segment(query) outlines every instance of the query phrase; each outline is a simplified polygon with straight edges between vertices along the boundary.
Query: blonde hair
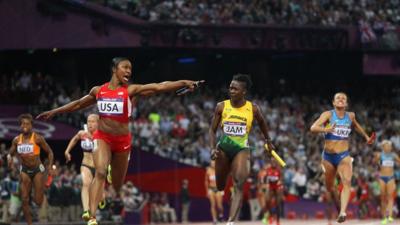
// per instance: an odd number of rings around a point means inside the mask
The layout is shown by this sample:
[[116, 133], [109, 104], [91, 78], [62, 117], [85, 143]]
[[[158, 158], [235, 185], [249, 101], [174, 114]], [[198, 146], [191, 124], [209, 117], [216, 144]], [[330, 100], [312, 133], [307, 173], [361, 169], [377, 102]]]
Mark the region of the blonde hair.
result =
[[87, 118], [92, 117], [94, 117], [96, 120], [97, 122], [99, 119], [99, 115], [97, 114], [91, 113], [93, 114], [89, 114]]
[[392, 141], [386, 139], [382, 141], [381, 140], [380, 146], [382, 147], [387, 144], [390, 145], [392, 145]]

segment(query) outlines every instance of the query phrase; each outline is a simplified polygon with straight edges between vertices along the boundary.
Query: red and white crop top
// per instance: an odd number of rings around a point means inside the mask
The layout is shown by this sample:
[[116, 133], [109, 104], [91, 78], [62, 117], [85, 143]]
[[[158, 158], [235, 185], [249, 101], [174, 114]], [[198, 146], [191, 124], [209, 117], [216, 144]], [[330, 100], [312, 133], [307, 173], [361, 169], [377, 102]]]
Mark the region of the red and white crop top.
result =
[[109, 118], [116, 121], [123, 123], [129, 122], [129, 117], [131, 116], [131, 112], [132, 108], [130, 99], [128, 93], [127, 89], [128, 85], [124, 85], [114, 90], [108, 89], [109, 81], [101, 86], [96, 96], [98, 110], [100, 118]]

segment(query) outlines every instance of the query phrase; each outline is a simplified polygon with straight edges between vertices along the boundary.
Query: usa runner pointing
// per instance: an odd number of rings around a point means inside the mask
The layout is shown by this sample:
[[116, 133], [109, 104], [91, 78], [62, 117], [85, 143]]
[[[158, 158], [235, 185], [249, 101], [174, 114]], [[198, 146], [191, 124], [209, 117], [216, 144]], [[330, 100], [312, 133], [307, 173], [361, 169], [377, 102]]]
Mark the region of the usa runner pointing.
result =
[[92, 88], [88, 95], [55, 109], [41, 113], [37, 118], [49, 119], [57, 114], [76, 111], [97, 103], [98, 112], [100, 117], [98, 124], [98, 129], [93, 135], [94, 144], [93, 153], [93, 158], [96, 170], [95, 177], [90, 187], [90, 194], [89, 198], [91, 219], [88, 221], [88, 225], [98, 225], [95, 217], [98, 204], [102, 198], [105, 180], [107, 173], [107, 165], [111, 164], [113, 181], [112, 182], [117, 194], [118, 193], [124, 181], [128, 166], [128, 162], [131, 148], [131, 134], [129, 128], [129, 118], [131, 115], [131, 97], [139, 95], [145, 95], [163, 92], [174, 91], [182, 87], [186, 87], [192, 90], [196, 87], [196, 82], [190, 80], [168, 81], [160, 83], [154, 83], [142, 85], [138, 84], [127, 84], [132, 75], [132, 65], [129, 59], [125, 58], [114, 58], [112, 61], [111, 70], [112, 76], [110, 81], [100, 86], [96, 86]]

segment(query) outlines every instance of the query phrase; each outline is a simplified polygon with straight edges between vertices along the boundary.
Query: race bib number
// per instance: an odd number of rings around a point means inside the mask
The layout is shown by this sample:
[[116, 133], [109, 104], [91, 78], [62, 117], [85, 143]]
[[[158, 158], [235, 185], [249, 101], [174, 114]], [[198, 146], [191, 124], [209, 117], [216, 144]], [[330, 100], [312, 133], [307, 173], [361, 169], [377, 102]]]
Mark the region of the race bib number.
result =
[[334, 130], [333, 134], [336, 136], [338, 136], [344, 138], [348, 138], [351, 132], [351, 129], [350, 129], [346, 126], [342, 127], [336, 127]]
[[211, 175], [209, 179], [212, 181], [215, 181], [216, 180], [216, 176], [215, 175]]
[[43, 164], [40, 164], [39, 167], [40, 172], [44, 172], [45, 170], [45, 168]]
[[92, 150], [93, 148], [93, 141], [92, 141], [88, 139], [83, 139], [81, 142], [81, 148], [85, 150]]
[[18, 145], [17, 148], [17, 152], [20, 154], [32, 154], [34, 151], [34, 146], [31, 144], [20, 144], [22, 145]]
[[99, 113], [102, 114], [110, 114], [119, 115], [123, 114], [124, 102], [123, 98], [116, 98], [118, 99], [110, 98], [102, 98], [97, 101], [98, 109]]
[[223, 130], [225, 134], [226, 134], [230, 136], [245, 136], [247, 131], [246, 123], [236, 122], [224, 122]]
[[389, 167], [393, 167], [394, 165], [394, 161], [392, 160], [383, 160], [382, 162], [382, 166]]
[[275, 176], [268, 176], [267, 180], [270, 182], [277, 182], [279, 179], [279, 177]]

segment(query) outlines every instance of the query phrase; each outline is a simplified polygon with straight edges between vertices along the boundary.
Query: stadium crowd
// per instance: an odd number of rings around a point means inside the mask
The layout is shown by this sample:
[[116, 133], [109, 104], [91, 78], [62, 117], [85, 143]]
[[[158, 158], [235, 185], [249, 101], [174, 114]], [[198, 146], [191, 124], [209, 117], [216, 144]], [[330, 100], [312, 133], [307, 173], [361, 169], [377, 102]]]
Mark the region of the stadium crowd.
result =
[[310, 1], [300, 0], [287, 0], [279, 1], [273, 0], [265, 1], [249, 0], [223, 1], [207, 0], [200, 1], [180, 0], [170, 0], [166, 1], [156, 0], [147, 1], [137, 0], [91, 0], [148, 21], [155, 22], [166, 22], [190, 25], [209, 24], [242, 24], [295, 25], [316, 25], [331, 26], [356, 24], [362, 19], [375, 24], [384, 22], [393, 25], [400, 25], [400, 2], [396, 0], [383, 1], [379, 0], [314, 0]]

